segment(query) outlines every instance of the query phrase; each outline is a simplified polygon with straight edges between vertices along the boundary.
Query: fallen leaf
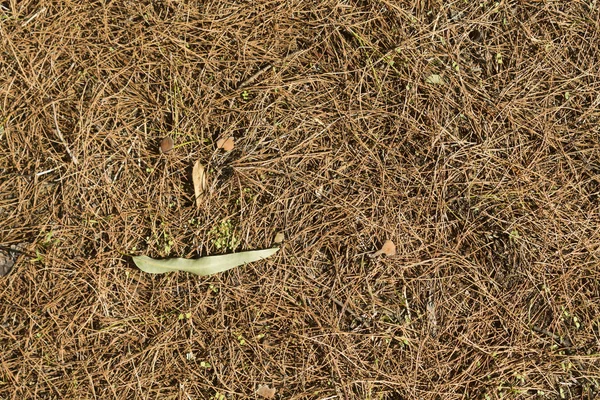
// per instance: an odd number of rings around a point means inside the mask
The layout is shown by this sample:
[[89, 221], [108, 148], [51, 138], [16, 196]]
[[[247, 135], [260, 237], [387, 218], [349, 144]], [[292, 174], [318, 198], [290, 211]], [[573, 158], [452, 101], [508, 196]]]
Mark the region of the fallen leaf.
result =
[[194, 190], [197, 207], [200, 208], [201, 203], [200, 196], [206, 191], [207, 187], [207, 179], [205, 170], [200, 161], [196, 161], [193, 168], [192, 173], [192, 177], [194, 186]]
[[240, 252], [229, 254], [203, 257], [196, 259], [192, 259], [174, 258], [158, 260], [145, 256], [134, 256], [132, 258], [137, 267], [144, 272], [157, 274], [176, 271], [180, 271], [189, 272], [200, 276], [204, 276], [222, 272], [247, 263], [257, 261], [268, 257], [276, 253], [280, 249], [276, 247], [267, 249]]
[[382, 246], [380, 250], [377, 251], [370, 255], [371, 258], [373, 258], [383, 254], [387, 256], [392, 256], [396, 255], [396, 247], [394, 243], [390, 240], [386, 240]]
[[438, 74], [433, 74], [429, 76], [425, 79], [426, 84], [427, 83], [437, 85], [441, 85], [445, 84], [445, 82], [442, 76]]
[[282, 243], [285, 237], [283, 232], [279, 231], [280, 232], [277, 232], [274, 238], [273, 243], [277, 244]]
[[270, 389], [268, 385], [260, 385], [257, 391], [256, 390], [256, 394], [260, 396], [268, 399], [272, 399], [274, 398], [276, 393], [276, 389], [275, 388], [271, 388]]
[[160, 149], [162, 153], [167, 153], [171, 151], [173, 149], [174, 145], [174, 140], [170, 137], [166, 136], [168, 137], [163, 138], [160, 143]]
[[234, 139], [233, 137], [229, 137], [225, 139], [219, 139], [217, 142], [217, 148], [221, 148], [224, 150], [229, 152], [229, 151], [233, 150], [234, 146]]

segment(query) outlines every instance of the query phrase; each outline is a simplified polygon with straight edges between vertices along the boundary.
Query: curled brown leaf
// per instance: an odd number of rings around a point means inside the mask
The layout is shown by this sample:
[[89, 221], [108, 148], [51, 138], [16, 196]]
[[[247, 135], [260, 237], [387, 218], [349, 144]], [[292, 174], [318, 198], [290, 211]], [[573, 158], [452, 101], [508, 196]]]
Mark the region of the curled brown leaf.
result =
[[268, 399], [272, 399], [274, 398], [276, 393], [276, 389], [275, 388], [271, 388], [270, 389], [268, 385], [260, 385], [257, 391], [256, 390], [256, 394], [260, 396]]
[[192, 173], [192, 178], [194, 186], [194, 190], [197, 207], [199, 208], [201, 204], [200, 198], [202, 194], [206, 191], [207, 187], [207, 179], [205, 170], [200, 161], [196, 161], [193, 168]]

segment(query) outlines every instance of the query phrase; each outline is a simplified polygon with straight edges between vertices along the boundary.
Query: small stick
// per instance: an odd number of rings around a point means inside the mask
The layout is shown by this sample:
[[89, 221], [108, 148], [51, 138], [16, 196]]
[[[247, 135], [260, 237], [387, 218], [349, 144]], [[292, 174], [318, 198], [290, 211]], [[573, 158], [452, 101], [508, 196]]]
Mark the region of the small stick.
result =
[[24, 27], [28, 24], [34, 19], [38, 17], [40, 14], [46, 11], [46, 7], [41, 7], [40, 9], [29, 18], [22, 24], [22, 27]]
[[333, 295], [329, 294], [329, 298], [337, 305], [342, 308], [342, 312], [346, 312], [362, 323], [364, 322], [364, 319], [351, 309], [347, 308], [345, 304], [335, 298]]
[[56, 109], [54, 102], [52, 104], [53, 111], [53, 115], [57, 134], [66, 150], [66, 151], [70, 157], [74, 164], [78, 164], [77, 160], [70, 150], [60, 130], [58, 123]]
[[262, 74], [266, 72], [272, 68], [273, 66], [274, 65], [270, 64], [258, 70], [255, 74], [254, 74], [240, 84], [237, 89], [241, 89], [249, 85], [253, 82]]
[[435, 310], [434, 296], [433, 289], [433, 285], [430, 280], [428, 283], [428, 298], [426, 306], [427, 317], [430, 324], [431, 334], [432, 338], [437, 336], [437, 320]]
[[35, 176], [39, 176], [38, 177], [52, 172], [56, 170], [61, 168], [61, 166], [58, 166], [58, 167], [50, 169], [40, 172], [36, 173]]
[[[254, 74], [248, 78], [239, 85], [238, 86], [236, 90], [238, 90], [248, 86], [256, 80], [259, 76], [273, 68], [273, 64], [268, 64], [268, 65], [264, 67], [259, 70]], [[296, 50], [283, 58], [282, 61], [285, 61], [292, 57], [292, 56], [297, 54], [301, 52], [303, 50]]]
[[411, 316], [410, 309], [406, 292], [406, 286], [404, 286], [403, 291], [403, 296], [404, 298], [406, 311], [409, 319], [411, 319]]
[[547, 330], [534, 325], [532, 328], [533, 331], [547, 336], [551, 338], [563, 347], [568, 348], [572, 346], [572, 344], [568, 338], [562, 338], [562, 337]]

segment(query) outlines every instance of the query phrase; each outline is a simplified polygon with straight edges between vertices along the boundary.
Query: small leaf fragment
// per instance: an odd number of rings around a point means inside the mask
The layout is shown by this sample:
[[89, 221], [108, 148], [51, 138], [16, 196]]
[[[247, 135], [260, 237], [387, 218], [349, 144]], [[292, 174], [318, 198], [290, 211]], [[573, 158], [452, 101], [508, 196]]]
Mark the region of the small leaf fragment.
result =
[[280, 232], [277, 232], [273, 240], [273, 243], [278, 244], [282, 243], [285, 237], [283, 232], [282, 231], [278, 231]]
[[280, 249], [276, 247], [267, 249], [247, 251], [222, 255], [207, 256], [196, 259], [192, 259], [174, 258], [158, 260], [145, 256], [134, 256], [132, 258], [137, 267], [144, 272], [157, 274], [176, 271], [180, 271], [189, 272], [201, 276], [211, 275], [216, 273], [225, 271], [247, 263], [257, 261], [275, 254]]
[[272, 399], [274, 398], [276, 393], [276, 389], [275, 388], [271, 388], [270, 389], [268, 385], [260, 385], [256, 392], [256, 394], [260, 396], [268, 399]]
[[386, 240], [382, 246], [380, 250], [377, 251], [370, 255], [371, 258], [373, 258], [383, 254], [384, 255], [388, 256], [392, 256], [396, 255], [396, 247], [394, 243], [390, 240]]
[[199, 209], [201, 204], [200, 197], [207, 189], [207, 179], [205, 170], [200, 161], [196, 161], [193, 168], [192, 173], [192, 178], [194, 186], [195, 197], [197, 206]]
[[174, 141], [171, 137], [167, 136], [168, 137], [163, 138], [160, 143], [160, 149], [161, 153], [165, 154], [171, 151], [174, 147]]
[[426, 78], [425, 81], [427, 83], [437, 85], [441, 85], [445, 84], [445, 82], [442, 76], [438, 74], [432, 74]]
[[234, 139], [233, 137], [229, 137], [225, 139], [219, 139], [217, 142], [217, 148], [221, 148], [226, 151], [228, 152], [234, 149]]

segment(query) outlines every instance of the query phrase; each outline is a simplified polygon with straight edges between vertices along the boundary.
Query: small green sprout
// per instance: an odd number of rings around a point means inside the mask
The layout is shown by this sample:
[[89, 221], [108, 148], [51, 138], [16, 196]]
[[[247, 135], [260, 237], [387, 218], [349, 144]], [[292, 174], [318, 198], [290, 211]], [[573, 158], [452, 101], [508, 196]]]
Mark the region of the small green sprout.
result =
[[502, 55], [501, 53], [497, 53], [495, 58], [496, 58], [497, 65], [498, 64], [500, 65], [503, 64], [503, 60]]
[[234, 233], [235, 229], [231, 220], [224, 220], [216, 227], [212, 229], [209, 233], [210, 236], [213, 237], [212, 242], [216, 249], [220, 250], [223, 249], [228, 249], [233, 250], [240, 244], [239, 239], [237, 239]]

